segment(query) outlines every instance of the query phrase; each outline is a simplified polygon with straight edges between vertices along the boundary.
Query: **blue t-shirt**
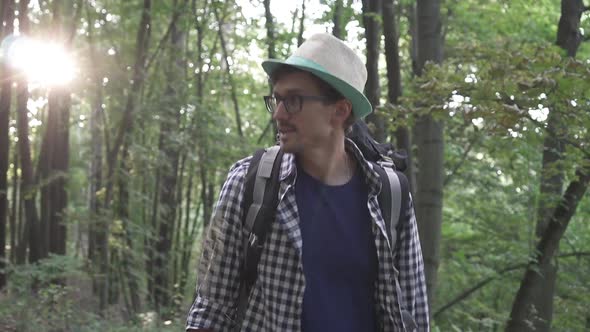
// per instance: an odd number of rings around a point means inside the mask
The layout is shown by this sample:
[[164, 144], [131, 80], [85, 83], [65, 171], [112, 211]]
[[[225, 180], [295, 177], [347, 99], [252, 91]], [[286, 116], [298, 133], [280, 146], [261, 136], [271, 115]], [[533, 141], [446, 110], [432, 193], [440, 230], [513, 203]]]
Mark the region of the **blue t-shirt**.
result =
[[367, 203], [367, 188], [359, 170], [348, 183], [340, 186], [328, 186], [305, 173], [299, 167], [295, 188], [303, 242], [302, 261], [306, 285], [303, 301], [302, 328], [304, 332], [327, 331], [376, 331], [374, 296], [374, 285], [377, 273], [377, 256]]

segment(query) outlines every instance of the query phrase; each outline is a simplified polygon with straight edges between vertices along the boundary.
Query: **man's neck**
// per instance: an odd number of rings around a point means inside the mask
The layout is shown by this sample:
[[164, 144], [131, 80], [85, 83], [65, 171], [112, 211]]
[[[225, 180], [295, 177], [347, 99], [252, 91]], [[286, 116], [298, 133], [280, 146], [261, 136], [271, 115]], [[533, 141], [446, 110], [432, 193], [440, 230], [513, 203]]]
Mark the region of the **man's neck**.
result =
[[347, 183], [353, 176], [355, 168], [354, 158], [346, 152], [344, 138], [336, 144], [327, 146], [320, 146], [306, 151], [296, 155], [299, 164], [307, 174], [315, 178], [328, 185], [341, 185]]

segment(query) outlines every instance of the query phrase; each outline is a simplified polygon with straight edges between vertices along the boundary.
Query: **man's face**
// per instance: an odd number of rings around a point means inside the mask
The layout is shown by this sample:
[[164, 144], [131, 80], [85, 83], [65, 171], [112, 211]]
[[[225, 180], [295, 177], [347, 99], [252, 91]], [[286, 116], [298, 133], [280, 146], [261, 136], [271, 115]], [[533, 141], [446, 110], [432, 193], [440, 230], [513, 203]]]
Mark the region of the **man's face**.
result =
[[311, 98], [305, 98], [305, 96], [321, 97], [322, 93], [316, 78], [306, 72], [293, 72], [282, 75], [275, 83], [273, 89], [273, 95], [279, 100], [288, 99], [293, 96], [301, 96], [301, 110], [290, 108], [288, 112], [283, 101], [279, 102], [273, 114], [273, 118], [277, 124], [279, 141], [282, 149], [289, 153], [301, 153], [306, 150], [316, 148], [330, 143], [334, 136], [335, 127], [332, 118], [335, 106], [331, 103]]

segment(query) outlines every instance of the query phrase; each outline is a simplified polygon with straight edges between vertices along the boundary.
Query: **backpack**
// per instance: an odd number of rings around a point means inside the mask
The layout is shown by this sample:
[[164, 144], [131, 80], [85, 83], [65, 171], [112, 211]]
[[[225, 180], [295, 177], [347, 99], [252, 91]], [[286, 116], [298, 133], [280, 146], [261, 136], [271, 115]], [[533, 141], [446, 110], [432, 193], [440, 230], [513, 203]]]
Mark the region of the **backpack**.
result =
[[[268, 232], [275, 218], [278, 201], [278, 194], [280, 185], [279, 176], [283, 152], [277, 145], [269, 148], [257, 150], [252, 157], [245, 177], [242, 209], [245, 213], [242, 222], [244, 230], [243, 246], [244, 250], [242, 269], [240, 273], [241, 278], [235, 318], [236, 326], [238, 331], [245, 314], [250, 293], [257, 277], [257, 268], [266, 238]], [[407, 178], [402, 172], [405, 168], [405, 153], [395, 152], [391, 144], [384, 144], [376, 142], [370, 135], [366, 124], [359, 120], [353, 124], [351, 132], [347, 135], [357, 146], [379, 175], [382, 186], [381, 191], [378, 196], [378, 201], [388, 234], [391, 249], [397, 250], [397, 240], [399, 232], [399, 222], [402, 218], [409, 201], [409, 186]]]

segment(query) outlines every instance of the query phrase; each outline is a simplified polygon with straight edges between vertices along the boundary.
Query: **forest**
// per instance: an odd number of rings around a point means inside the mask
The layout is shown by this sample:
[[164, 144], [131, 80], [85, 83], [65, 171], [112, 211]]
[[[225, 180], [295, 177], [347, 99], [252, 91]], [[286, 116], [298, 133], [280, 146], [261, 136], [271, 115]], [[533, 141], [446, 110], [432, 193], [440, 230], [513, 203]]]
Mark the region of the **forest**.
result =
[[182, 331], [194, 295], [201, 244], [221, 186], [231, 165], [262, 147], [274, 145], [276, 130], [262, 98], [271, 88], [260, 63], [267, 58], [285, 59], [311, 34], [324, 31], [343, 39], [364, 58], [369, 77], [364, 92], [376, 110], [365, 119], [374, 137], [407, 152], [407, 171], [414, 199], [425, 266], [432, 331], [590, 331], [590, 197], [586, 193], [590, 179], [590, 45], [585, 29], [590, 27], [590, 1], [577, 0], [143, 0], [1, 0], [0, 7], [0, 331]]

